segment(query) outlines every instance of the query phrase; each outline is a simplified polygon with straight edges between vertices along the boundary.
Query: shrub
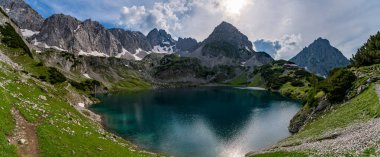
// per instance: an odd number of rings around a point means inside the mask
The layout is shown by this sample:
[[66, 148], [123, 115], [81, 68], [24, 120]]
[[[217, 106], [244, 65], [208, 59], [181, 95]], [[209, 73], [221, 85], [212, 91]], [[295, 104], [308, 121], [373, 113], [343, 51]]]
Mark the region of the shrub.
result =
[[367, 42], [360, 48], [358, 50], [357, 54], [354, 55], [351, 60], [352, 65], [357, 67], [364, 66], [369, 66], [375, 64], [379, 64], [380, 62], [380, 32], [379, 32], [375, 35], [371, 36]]
[[49, 67], [48, 71], [48, 75], [49, 83], [54, 84], [65, 82], [67, 80], [66, 77], [55, 68], [51, 67]]
[[35, 65], [38, 67], [40, 67], [44, 65], [42, 64], [44, 63], [40, 62]]
[[304, 83], [302, 81], [298, 80], [293, 80], [291, 83], [292, 86], [297, 87], [303, 87], [304, 85]]
[[329, 77], [322, 83], [321, 88], [327, 93], [328, 99], [332, 102], [342, 102], [348, 90], [352, 87], [353, 83], [356, 79], [356, 76], [350, 71], [346, 69], [338, 68], [340, 69], [335, 69], [331, 71]]
[[296, 71], [295, 72], [294, 74], [299, 78], [307, 77], [311, 76], [311, 73], [310, 73], [305, 70], [301, 69]]
[[273, 89], [276, 90], [280, 89], [282, 85], [284, 85], [286, 83], [291, 81], [292, 79], [291, 77], [287, 76], [280, 77], [276, 76], [275, 76], [271, 78], [268, 83], [268, 86]]
[[74, 88], [84, 91], [93, 91], [95, 90], [95, 86], [99, 87], [100, 85], [101, 87], [101, 83], [99, 81], [95, 80], [85, 80], [87, 81], [80, 82], [80, 83], [72, 81], [70, 83]]
[[38, 79], [44, 82], [46, 82], [46, 78], [48, 77], [45, 76], [39, 76]]

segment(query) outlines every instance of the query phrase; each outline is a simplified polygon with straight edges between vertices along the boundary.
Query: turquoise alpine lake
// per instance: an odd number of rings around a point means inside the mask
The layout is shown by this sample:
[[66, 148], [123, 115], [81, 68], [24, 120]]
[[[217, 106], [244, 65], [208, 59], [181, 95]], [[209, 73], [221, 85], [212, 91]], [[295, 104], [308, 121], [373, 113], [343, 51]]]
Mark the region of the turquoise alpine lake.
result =
[[278, 94], [263, 90], [226, 87], [203, 87], [199, 88], [163, 89], [134, 92], [127, 92], [107, 94], [98, 96], [102, 103], [91, 106], [91, 110], [103, 116], [104, 126], [110, 131], [130, 141], [143, 149], [154, 152], [183, 157], [242, 157], [247, 153], [270, 145], [290, 135], [287, 128], [290, 120], [301, 107], [300, 103], [284, 97]]

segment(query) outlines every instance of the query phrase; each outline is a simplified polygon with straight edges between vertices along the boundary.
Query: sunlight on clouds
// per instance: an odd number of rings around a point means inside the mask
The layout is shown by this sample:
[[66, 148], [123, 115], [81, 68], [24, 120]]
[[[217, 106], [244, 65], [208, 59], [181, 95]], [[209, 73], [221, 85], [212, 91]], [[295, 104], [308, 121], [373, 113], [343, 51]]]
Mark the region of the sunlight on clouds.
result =
[[238, 15], [240, 14], [242, 9], [248, 4], [247, 0], [225, 0], [221, 3], [222, 5], [226, 10], [228, 14], [233, 15]]

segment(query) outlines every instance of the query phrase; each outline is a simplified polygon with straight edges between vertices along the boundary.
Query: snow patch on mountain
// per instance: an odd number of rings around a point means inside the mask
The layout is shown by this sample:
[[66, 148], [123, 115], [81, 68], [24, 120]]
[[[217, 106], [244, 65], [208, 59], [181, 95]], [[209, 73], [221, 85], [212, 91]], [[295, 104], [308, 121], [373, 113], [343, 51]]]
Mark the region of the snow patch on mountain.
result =
[[134, 59], [139, 61], [140, 60], [144, 59], [143, 58], [138, 56], [139, 54], [143, 52], [144, 51], [140, 48], [138, 49], [137, 49], [135, 54], [133, 54]]
[[174, 48], [174, 46], [166, 46], [162, 47], [158, 45], [156, 47], [155, 45], [152, 51], [155, 53], [162, 53], [171, 54], [175, 53]]
[[88, 74], [84, 73], [86, 74], [83, 74], [83, 76], [89, 79], [91, 79], [91, 78]]
[[25, 37], [30, 37], [34, 35], [39, 33], [39, 31], [34, 31], [26, 29], [21, 29], [22, 36]]
[[37, 47], [42, 47], [46, 49], [51, 49], [49, 48], [55, 49], [59, 51], [63, 51], [68, 52], [68, 51], [59, 47], [55, 46], [50, 46], [45, 43], [39, 42], [38, 43], [37, 39], [33, 39], [35, 40], [32, 40], [32, 44]]
[[79, 55], [84, 56], [90, 56], [105, 57], [109, 57], [109, 55], [102, 53], [101, 53], [97, 51], [85, 52], [82, 50], [80, 50], [79, 53]]

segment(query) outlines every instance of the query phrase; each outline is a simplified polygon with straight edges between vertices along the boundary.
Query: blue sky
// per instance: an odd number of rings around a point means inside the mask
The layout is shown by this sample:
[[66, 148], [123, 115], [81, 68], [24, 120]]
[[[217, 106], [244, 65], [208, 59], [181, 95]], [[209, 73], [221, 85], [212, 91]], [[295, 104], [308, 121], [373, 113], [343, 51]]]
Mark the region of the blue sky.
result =
[[369, 35], [374, 34], [380, 30], [380, 21], [378, 15], [380, 15], [380, 0], [374, 0], [252, 0], [131, 0], [25, 0], [30, 5], [46, 18], [52, 14], [57, 13], [62, 13], [70, 15], [82, 20], [90, 18], [99, 21], [107, 27], [119, 27], [128, 29], [141, 31], [146, 34], [150, 30], [154, 28], [159, 28], [164, 29], [171, 33], [174, 37], [191, 37], [201, 40], [205, 39], [212, 31], [214, 27], [223, 21], [229, 22], [236, 26], [243, 33], [247, 35], [249, 39], [257, 44], [258, 50], [265, 50], [270, 51], [271, 55], [278, 59], [289, 59], [312, 42], [319, 37], [330, 39], [331, 44], [341, 50], [345, 56], [349, 58], [368, 39]]

